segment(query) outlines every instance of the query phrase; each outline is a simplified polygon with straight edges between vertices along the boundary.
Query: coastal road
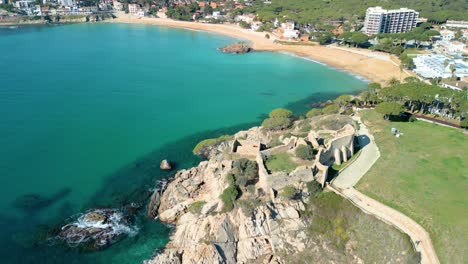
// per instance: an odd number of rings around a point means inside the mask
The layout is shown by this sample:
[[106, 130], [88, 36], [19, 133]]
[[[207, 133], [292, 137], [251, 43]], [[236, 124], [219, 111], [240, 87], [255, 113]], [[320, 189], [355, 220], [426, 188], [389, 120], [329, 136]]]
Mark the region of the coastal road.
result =
[[402, 213], [379, 202], [357, 191], [354, 187], [364, 174], [370, 169], [381, 155], [372, 135], [361, 121], [359, 117], [355, 116], [354, 118], [360, 126], [358, 134], [359, 143], [363, 145], [361, 154], [343, 171], [327, 186], [329, 189], [342, 196], [366, 213], [372, 215], [385, 222], [396, 227], [409, 236], [416, 250], [421, 253], [421, 264], [440, 264], [439, 260], [433, 246], [432, 241], [427, 231], [412, 219]]

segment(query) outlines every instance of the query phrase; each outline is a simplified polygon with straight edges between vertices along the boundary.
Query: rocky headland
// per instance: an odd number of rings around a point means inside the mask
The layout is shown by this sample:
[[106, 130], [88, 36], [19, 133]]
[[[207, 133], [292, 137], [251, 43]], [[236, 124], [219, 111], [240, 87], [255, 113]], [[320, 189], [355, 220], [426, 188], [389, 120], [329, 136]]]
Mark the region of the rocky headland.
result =
[[152, 196], [148, 208], [148, 216], [176, 226], [164, 250], [145, 263], [149, 264], [208, 263], [303, 263], [304, 258], [315, 263], [418, 263], [418, 258], [405, 235], [376, 219], [361, 212], [351, 204], [333, 193], [321, 190], [328, 178], [326, 171], [335, 163], [345, 162], [353, 153], [355, 125], [350, 117], [334, 115], [295, 121], [290, 128], [277, 131], [256, 127], [219, 140], [210, 140], [210, 146], [201, 148], [208, 159], [195, 167], [177, 172], [169, 183], [160, 185]]

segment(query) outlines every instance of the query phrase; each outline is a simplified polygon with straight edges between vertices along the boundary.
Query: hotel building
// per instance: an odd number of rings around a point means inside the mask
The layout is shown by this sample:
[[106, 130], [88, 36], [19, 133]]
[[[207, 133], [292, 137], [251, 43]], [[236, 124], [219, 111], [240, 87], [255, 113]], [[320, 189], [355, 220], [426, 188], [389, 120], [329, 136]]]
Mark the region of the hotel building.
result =
[[364, 32], [368, 35], [372, 35], [380, 33], [402, 33], [410, 31], [416, 26], [419, 15], [419, 13], [411, 9], [403, 8], [392, 10], [387, 10], [380, 7], [371, 7], [367, 9], [364, 28]]

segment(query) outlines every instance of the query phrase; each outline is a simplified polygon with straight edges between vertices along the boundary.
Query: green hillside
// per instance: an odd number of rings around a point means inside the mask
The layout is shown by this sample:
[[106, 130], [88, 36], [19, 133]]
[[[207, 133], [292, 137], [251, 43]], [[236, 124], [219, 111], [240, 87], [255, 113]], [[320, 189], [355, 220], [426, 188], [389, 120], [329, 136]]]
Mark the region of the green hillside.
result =
[[468, 20], [468, 4], [466, 0], [396, 0], [389, 1], [387, 0], [273, 0], [271, 4], [263, 4], [263, 0], [246, 9], [258, 13], [262, 20], [270, 21], [276, 17], [280, 18], [285, 17], [293, 20], [300, 24], [305, 24], [309, 23], [313, 24], [320, 23], [324, 20], [336, 20], [342, 18], [351, 20], [364, 17], [367, 7], [374, 6], [381, 6], [385, 8], [395, 8], [406, 7], [414, 9], [420, 12], [420, 16], [425, 17], [433, 22], [440, 23], [444, 22], [448, 19], [461, 20]]

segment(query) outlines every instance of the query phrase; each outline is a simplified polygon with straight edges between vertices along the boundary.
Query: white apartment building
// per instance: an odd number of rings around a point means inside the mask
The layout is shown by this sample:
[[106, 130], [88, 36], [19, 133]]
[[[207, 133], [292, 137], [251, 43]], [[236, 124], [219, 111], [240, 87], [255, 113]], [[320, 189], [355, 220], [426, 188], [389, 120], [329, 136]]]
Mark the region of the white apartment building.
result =
[[369, 7], [366, 12], [366, 16], [365, 20], [364, 31], [367, 35], [371, 35], [381, 33], [402, 33], [410, 31], [416, 26], [419, 17], [419, 13], [411, 9], [403, 8], [392, 10], [386, 10], [381, 7], [377, 6], [378, 7]]
[[445, 26], [449, 28], [468, 28], [468, 21], [459, 21], [451, 20], [447, 20]]
[[137, 13], [139, 10], [140, 9], [138, 4], [128, 4], [128, 10], [130, 14], [137, 14]]
[[413, 61], [416, 67], [413, 71], [424, 78], [439, 78], [437, 77], [445, 78], [449, 78], [453, 75], [450, 69], [450, 65], [455, 65], [455, 70], [454, 74], [458, 77], [468, 77], [468, 64], [462, 60], [454, 60], [446, 56], [442, 55], [420, 55], [413, 59]]

